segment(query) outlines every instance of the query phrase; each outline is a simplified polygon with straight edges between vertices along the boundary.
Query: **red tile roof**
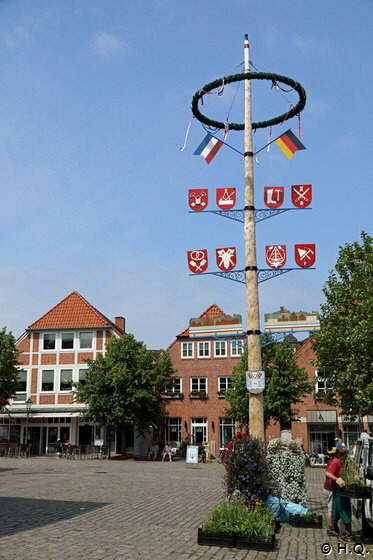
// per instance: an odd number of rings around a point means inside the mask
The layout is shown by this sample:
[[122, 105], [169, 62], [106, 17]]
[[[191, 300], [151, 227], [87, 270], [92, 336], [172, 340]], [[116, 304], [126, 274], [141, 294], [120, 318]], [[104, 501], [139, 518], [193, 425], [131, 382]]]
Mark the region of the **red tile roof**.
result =
[[108, 327], [113, 328], [118, 334], [123, 334], [123, 331], [94, 307], [82, 296], [78, 292], [74, 291], [56, 305], [36, 321], [29, 326], [28, 329], [60, 329], [67, 328]]
[[[213, 304], [205, 310], [199, 317], [203, 318], [207, 318], [209, 319], [224, 316], [225, 312], [218, 306], [215, 304]], [[189, 327], [188, 327], [178, 335], [176, 336], [189, 336]]]

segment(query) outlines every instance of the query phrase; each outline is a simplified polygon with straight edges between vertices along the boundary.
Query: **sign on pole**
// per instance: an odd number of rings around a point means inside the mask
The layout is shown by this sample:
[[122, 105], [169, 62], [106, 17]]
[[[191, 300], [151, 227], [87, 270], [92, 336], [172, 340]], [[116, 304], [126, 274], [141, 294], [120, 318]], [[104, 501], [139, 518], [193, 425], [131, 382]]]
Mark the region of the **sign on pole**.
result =
[[254, 394], [258, 394], [264, 391], [265, 385], [265, 373], [263, 370], [259, 370], [255, 371], [251, 370], [246, 372], [246, 387], [249, 391], [249, 392]]

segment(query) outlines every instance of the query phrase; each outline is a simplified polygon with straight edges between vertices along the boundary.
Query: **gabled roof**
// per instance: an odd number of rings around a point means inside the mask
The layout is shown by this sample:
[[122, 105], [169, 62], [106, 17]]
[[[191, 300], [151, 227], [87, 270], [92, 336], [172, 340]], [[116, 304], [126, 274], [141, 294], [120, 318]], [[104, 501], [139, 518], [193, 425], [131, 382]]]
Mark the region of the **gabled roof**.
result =
[[56, 305], [35, 322], [31, 324], [28, 328], [33, 330], [40, 329], [88, 328], [113, 328], [118, 334], [123, 334], [123, 331], [94, 307], [82, 296], [78, 292], [74, 291]]
[[[210, 319], [223, 316], [225, 315], [225, 313], [220, 307], [215, 304], [213, 304], [205, 310], [199, 317], [202, 318]], [[178, 337], [183, 336], [189, 336], [189, 327], [182, 332], [178, 335], [177, 334]]]

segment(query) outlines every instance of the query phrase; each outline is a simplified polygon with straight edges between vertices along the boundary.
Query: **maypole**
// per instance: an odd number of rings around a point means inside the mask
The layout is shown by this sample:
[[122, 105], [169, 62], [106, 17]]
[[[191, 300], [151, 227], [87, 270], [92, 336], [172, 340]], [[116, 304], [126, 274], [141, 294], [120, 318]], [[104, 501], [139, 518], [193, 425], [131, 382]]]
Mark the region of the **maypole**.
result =
[[[306, 92], [300, 83], [288, 77], [272, 73], [251, 71], [248, 36], [245, 34], [244, 47], [244, 73], [230, 75], [213, 81], [205, 85], [193, 95], [191, 107], [193, 116], [211, 130], [221, 129], [225, 131], [223, 140], [218, 139], [213, 133], [208, 133], [194, 154], [203, 156], [206, 163], [210, 163], [222, 146], [226, 145], [243, 156], [245, 177], [244, 208], [240, 210], [226, 210], [224, 204], [233, 208], [236, 198], [236, 188], [227, 188], [224, 196], [219, 199], [218, 194], [222, 189], [217, 189], [217, 203], [222, 210], [213, 212], [224, 217], [244, 223], [245, 266], [244, 270], [233, 270], [237, 262], [236, 247], [230, 247], [217, 249], [217, 264], [221, 271], [207, 272], [208, 264], [208, 253], [206, 249], [187, 251], [188, 265], [192, 275], [203, 274], [212, 274], [246, 284], [246, 300], [248, 367], [246, 374], [248, 389], [250, 393], [249, 428], [252, 436], [264, 440], [265, 435], [263, 406], [264, 372], [262, 371], [258, 283], [279, 276], [296, 268], [282, 268], [286, 261], [286, 246], [276, 245], [268, 246], [266, 260], [271, 269], [258, 269], [256, 251], [256, 223], [292, 208], [279, 208], [282, 203], [280, 199], [272, 201], [272, 194], [275, 190], [283, 196], [283, 187], [272, 187], [267, 209], [256, 209], [254, 203], [254, 175], [253, 170], [254, 158], [252, 136], [252, 130], [280, 125], [292, 117], [299, 116], [306, 104]], [[259, 80], [270, 81], [275, 90], [282, 83], [298, 93], [299, 99], [295, 105], [291, 104], [287, 112], [265, 121], [252, 122], [251, 95], [251, 80]], [[214, 120], [201, 113], [198, 104], [207, 93], [223, 94], [225, 85], [241, 81], [245, 81], [245, 100], [244, 123], [224, 122]], [[275, 143], [290, 160], [296, 151], [306, 149], [290, 129], [267, 144]], [[295, 259], [300, 269], [310, 268], [315, 261], [315, 245], [295, 245]], [[208, 191], [203, 189], [194, 189], [189, 192], [189, 204], [192, 211], [207, 212]], [[291, 187], [298, 196], [292, 203], [299, 209], [307, 207], [311, 200], [312, 185], [297, 185]], [[244, 131], [244, 154], [224, 141], [229, 130]], [[298, 199], [306, 196], [306, 192], [310, 194], [305, 203], [297, 203]], [[272, 255], [281, 254], [281, 260]], [[255, 153], [263, 150], [265, 146]]]
[[[251, 115], [251, 80], [245, 80], [245, 114], [244, 147], [245, 192], [244, 223], [245, 265], [246, 287], [246, 303], [247, 325], [248, 371], [261, 371], [262, 367], [261, 352], [260, 331], [259, 296], [258, 290], [255, 219], [254, 190], [253, 151]], [[264, 439], [263, 393], [250, 394], [250, 408], [249, 412], [250, 432], [253, 437]], [[245, 35], [244, 48], [244, 73], [250, 73], [250, 64], [248, 35]]]

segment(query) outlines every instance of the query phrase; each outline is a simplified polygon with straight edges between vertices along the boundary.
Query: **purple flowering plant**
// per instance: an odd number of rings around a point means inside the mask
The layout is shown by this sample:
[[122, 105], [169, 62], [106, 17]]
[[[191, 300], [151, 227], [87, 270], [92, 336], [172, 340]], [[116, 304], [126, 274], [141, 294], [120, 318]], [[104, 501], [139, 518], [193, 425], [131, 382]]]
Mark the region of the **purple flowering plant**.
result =
[[248, 434], [237, 432], [232, 441], [228, 443], [224, 460], [224, 464], [226, 469], [225, 480], [225, 487], [228, 497], [232, 496], [235, 492], [239, 492], [250, 509], [254, 507], [257, 503], [265, 500], [268, 492], [266, 488], [267, 472], [267, 467], [265, 447], [264, 443]]

